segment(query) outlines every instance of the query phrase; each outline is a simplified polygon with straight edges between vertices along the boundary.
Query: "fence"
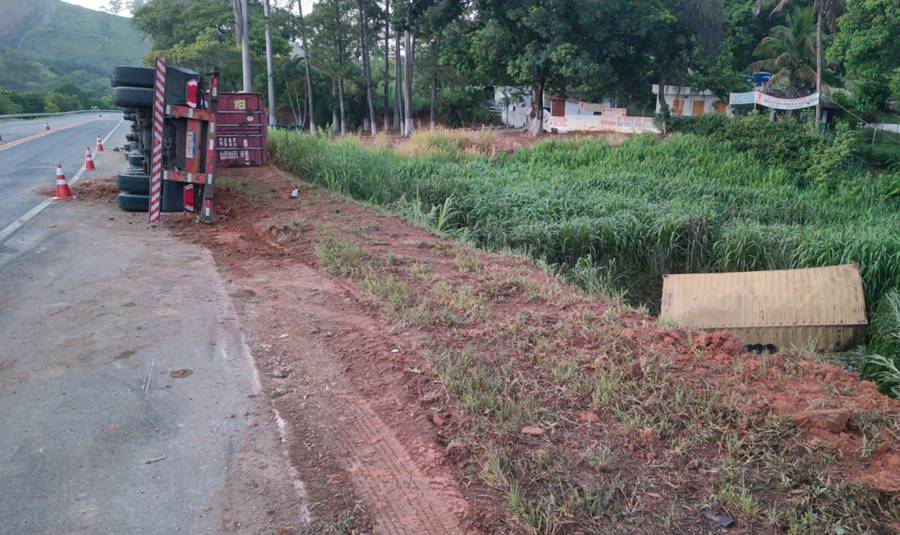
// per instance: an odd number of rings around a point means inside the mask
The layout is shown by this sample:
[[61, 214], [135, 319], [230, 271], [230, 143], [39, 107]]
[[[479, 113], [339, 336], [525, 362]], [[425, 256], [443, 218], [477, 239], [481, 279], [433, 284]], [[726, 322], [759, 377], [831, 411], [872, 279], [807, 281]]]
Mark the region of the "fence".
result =
[[48, 113], [30, 113], [14, 114], [0, 115], [0, 120], [37, 118], [46, 117], [60, 116], [89, 113], [114, 113], [121, 112], [121, 110], [102, 110], [98, 109], [94, 110], [81, 110], [64, 112]]

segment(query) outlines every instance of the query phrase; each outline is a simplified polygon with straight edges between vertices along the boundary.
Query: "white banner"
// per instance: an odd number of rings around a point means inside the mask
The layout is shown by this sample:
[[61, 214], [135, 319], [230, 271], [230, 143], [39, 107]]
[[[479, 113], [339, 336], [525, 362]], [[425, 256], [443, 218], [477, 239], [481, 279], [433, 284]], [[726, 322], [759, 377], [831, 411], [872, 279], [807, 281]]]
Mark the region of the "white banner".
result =
[[735, 105], [754, 104], [756, 96], [756, 91], [749, 91], [751, 92], [735, 93], [731, 93], [729, 97], [729, 105]]
[[789, 99], [776, 97], [757, 91], [740, 93], [731, 93], [729, 99], [729, 105], [756, 104], [774, 109], [787, 110], [793, 110], [817, 106], [819, 102], [819, 93], [814, 93], [804, 97]]
[[816, 106], [819, 102], [819, 93], [815, 93], [807, 96], [793, 99], [788, 99], [771, 96], [760, 92], [756, 92], [756, 103], [763, 106], [775, 109], [788, 110], [793, 110]]

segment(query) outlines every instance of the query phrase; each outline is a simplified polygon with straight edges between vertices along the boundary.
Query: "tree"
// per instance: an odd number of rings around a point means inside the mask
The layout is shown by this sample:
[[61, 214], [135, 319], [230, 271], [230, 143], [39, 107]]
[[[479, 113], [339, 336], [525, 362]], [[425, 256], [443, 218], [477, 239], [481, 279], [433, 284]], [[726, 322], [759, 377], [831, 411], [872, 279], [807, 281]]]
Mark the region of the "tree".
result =
[[385, 0], [384, 14], [384, 79], [383, 102], [383, 127], [385, 131], [390, 131], [391, 127], [390, 118], [389, 101], [390, 79], [390, 0]]
[[816, 81], [815, 62], [815, 33], [812, 10], [805, 8], [794, 8], [792, 12], [786, 16], [786, 25], [781, 25], [771, 28], [768, 35], [760, 41], [754, 52], [755, 56], [763, 58], [749, 65], [752, 70], [765, 70], [773, 73], [770, 84], [775, 87], [781, 86], [789, 96], [796, 97], [809, 88]]
[[361, 40], [361, 49], [363, 69], [363, 74], [365, 81], [366, 98], [368, 110], [368, 115], [370, 130], [374, 137], [377, 133], [372, 88], [372, 80], [370, 62], [370, 50], [368, 32], [368, 2], [365, 0], [357, 0], [357, 5], [359, 12], [359, 17]]
[[469, 53], [473, 59], [473, 69], [486, 78], [531, 87], [531, 108], [529, 129], [533, 135], [540, 135], [543, 127], [543, 99], [545, 91], [550, 90], [561, 96], [573, 95], [583, 98], [598, 98], [626, 85], [632, 91], [639, 82], [641, 91], [646, 92], [648, 52], [650, 21], [655, 0], [609, 0], [601, 2], [587, 0], [474, 0], [479, 25], [471, 34]]
[[[815, 88], [816, 92], [823, 96], [823, 87], [822, 82], [824, 50], [823, 44], [824, 36], [824, 28], [826, 24], [833, 33], [835, 29], [835, 24], [839, 14], [844, 8], [843, 0], [814, 0], [812, 9], [816, 20], [815, 25], [815, 53], [816, 57]], [[770, 17], [781, 12], [793, 0], [779, 0], [770, 13]], [[821, 97], [816, 106], [816, 124], [821, 123]], [[757, 13], [763, 5], [770, 4], [772, 0], [756, 0], [756, 7]]]
[[652, 28], [650, 41], [651, 51], [654, 61], [655, 79], [659, 82], [658, 101], [664, 121], [669, 115], [668, 103], [665, 98], [665, 87], [670, 80], [686, 81], [690, 72], [702, 64], [702, 58], [713, 55], [717, 52], [721, 40], [722, 18], [719, 2], [712, 0], [663, 0], [648, 6], [649, 22]]
[[900, 5], [894, 0], [855, 0], [847, 3], [847, 10], [837, 21], [838, 32], [828, 52], [830, 58], [843, 62], [846, 73], [857, 80], [857, 88], [854, 92], [855, 100], [871, 111], [887, 109], [889, 99], [900, 100], [900, 24]]
[[303, 51], [305, 71], [306, 92], [307, 114], [309, 122], [309, 130], [311, 134], [315, 134], [315, 122], [314, 103], [313, 88], [310, 64], [310, 50], [306, 32], [306, 28], [302, 8], [302, 4], [301, 0], [297, 0], [298, 15], [301, 39]]
[[431, 129], [435, 129], [436, 123], [437, 105], [440, 77], [441, 63], [440, 58], [442, 45], [445, 31], [457, 21], [461, 19], [464, 11], [464, 3], [459, 0], [439, 0], [427, 6], [422, 16], [421, 29], [429, 44], [429, 62], [431, 91], [429, 120]]
[[112, 14], [118, 14], [124, 9], [123, 0], [109, 0], [101, 9], [108, 12]]
[[747, 66], [754, 61], [753, 49], [766, 34], [769, 27], [767, 19], [757, 16], [752, 0], [725, 0], [722, 4], [722, 37], [716, 55], [695, 55], [689, 78], [690, 86], [699, 89], [708, 89], [723, 101], [727, 101], [731, 92], [750, 90], [750, 85], [746, 80]]

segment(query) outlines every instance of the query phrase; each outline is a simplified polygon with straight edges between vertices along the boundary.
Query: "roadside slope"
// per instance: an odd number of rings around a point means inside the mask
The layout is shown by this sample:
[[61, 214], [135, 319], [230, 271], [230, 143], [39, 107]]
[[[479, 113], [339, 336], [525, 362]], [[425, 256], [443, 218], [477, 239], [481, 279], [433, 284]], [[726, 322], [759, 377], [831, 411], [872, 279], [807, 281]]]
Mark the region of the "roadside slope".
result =
[[[209, 245], [232, 285], [232, 294], [268, 378], [264, 383], [286, 421], [322, 437], [336, 469], [331, 477], [352, 486], [375, 526], [400, 526], [384, 532], [416, 532], [416, 522], [429, 515], [458, 530], [497, 532], [646, 532], [716, 530], [733, 519], [732, 532], [824, 532], [837, 526], [855, 532], [880, 532], [900, 523], [899, 403], [879, 394], [874, 386], [836, 367], [792, 355], [748, 356], [730, 336], [667, 330], [621, 303], [597, 301], [551, 278], [520, 258], [480, 252], [407, 225], [398, 219], [306, 185], [274, 169], [233, 171], [219, 183], [220, 224], [188, 235]], [[379, 482], [403, 469], [413, 483], [397, 486], [398, 500]], [[305, 466], [301, 433], [289, 445], [295, 465]], [[425, 510], [404, 506], [403, 491], [422, 496]], [[364, 423], [378, 429], [368, 442], [352, 435]], [[326, 489], [310, 488], [313, 518]], [[301, 187], [298, 201], [286, 195], [294, 185]], [[344, 398], [335, 410], [316, 406]], [[407, 514], [411, 523], [390, 524]]]

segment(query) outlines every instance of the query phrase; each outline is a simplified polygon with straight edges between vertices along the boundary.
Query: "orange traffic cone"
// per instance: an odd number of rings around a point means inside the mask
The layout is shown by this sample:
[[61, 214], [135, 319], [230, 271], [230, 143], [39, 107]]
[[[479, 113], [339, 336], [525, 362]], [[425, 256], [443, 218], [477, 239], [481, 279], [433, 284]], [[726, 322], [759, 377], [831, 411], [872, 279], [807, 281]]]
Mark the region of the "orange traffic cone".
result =
[[46, 121], [45, 124], [45, 130], [50, 130], [50, 126], [48, 121]]
[[61, 163], [58, 163], [56, 170], [56, 194], [54, 199], [59, 200], [71, 200], [76, 198], [72, 193], [67, 183], [66, 178], [63, 173]]
[[101, 135], [97, 135], [95, 153], [105, 152], [102, 140], [100, 136]]
[[89, 147], [86, 147], [85, 159], [84, 166], [84, 171], [92, 171], [96, 170], [95, 164], [94, 164]]

